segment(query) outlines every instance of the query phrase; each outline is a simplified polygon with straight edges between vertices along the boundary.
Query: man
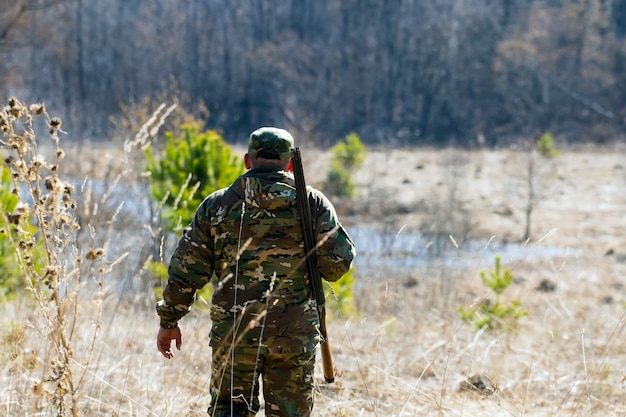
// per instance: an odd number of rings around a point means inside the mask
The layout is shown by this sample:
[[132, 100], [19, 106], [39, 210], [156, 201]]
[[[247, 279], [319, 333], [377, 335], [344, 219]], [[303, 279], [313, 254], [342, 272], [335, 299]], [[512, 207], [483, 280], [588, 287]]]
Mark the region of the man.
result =
[[[168, 283], [156, 308], [161, 320], [157, 341], [158, 350], [168, 359], [173, 357], [171, 342], [175, 341], [177, 349], [181, 349], [182, 337], [177, 323], [189, 310], [197, 291], [216, 276], [211, 306], [212, 327], [210, 336], [212, 352], [211, 403], [208, 411], [211, 416], [254, 416], [260, 408], [258, 396], [261, 376], [266, 416], [309, 416], [313, 406], [313, 382], [316, 346], [320, 340], [319, 321], [315, 302], [311, 296], [304, 258], [303, 236], [298, 213], [294, 178], [291, 172], [291, 151], [294, 146], [293, 136], [285, 130], [272, 127], [263, 127], [251, 133], [244, 161], [247, 172], [234, 181], [230, 187], [212, 193], [200, 205], [192, 222], [186, 229], [170, 261]], [[317, 241], [317, 262], [322, 278], [335, 282], [350, 269], [355, 252], [353, 243], [339, 221], [331, 202], [319, 191], [307, 186], [307, 193]]]

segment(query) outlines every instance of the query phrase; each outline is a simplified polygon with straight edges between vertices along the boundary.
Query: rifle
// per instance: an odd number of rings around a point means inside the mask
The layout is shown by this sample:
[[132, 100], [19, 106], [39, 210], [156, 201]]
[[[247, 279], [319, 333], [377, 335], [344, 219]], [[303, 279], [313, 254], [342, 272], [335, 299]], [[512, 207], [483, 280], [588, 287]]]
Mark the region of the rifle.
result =
[[301, 220], [301, 226], [304, 240], [305, 260], [312, 294], [317, 303], [317, 307], [320, 324], [320, 333], [322, 337], [321, 344], [322, 364], [325, 381], [328, 383], [334, 382], [334, 370], [328, 337], [326, 327], [326, 320], [325, 297], [322, 285], [322, 279], [317, 265], [316, 250], [316, 240], [313, 233], [313, 227], [310, 207], [307, 194], [300, 152], [297, 146], [292, 152], [292, 165], [295, 179], [297, 204]]

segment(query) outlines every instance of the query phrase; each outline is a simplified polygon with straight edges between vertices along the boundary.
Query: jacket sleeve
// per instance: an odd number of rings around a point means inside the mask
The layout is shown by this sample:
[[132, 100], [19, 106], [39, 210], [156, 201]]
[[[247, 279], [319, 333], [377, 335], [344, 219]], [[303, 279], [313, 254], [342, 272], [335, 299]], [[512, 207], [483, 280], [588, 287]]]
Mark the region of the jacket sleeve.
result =
[[196, 213], [192, 222], [185, 230], [171, 258], [168, 270], [168, 282], [163, 291], [163, 299], [156, 304], [156, 311], [160, 318], [160, 325], [164, 328], [175, 328], [182, 317], [188, 313], [195, 299], [195, 293], [209, 282], [214, 270], [214, 243], [210, 228], [207, 208], [208, 204], [206, 199]]
[[337, 281], [350, 270], [354, 257], [356, 253], [354, 244], [347, 232], [341, 224], [334, 208], [330, 201], [319, 191], [312, 189], [309, 197], [314, 199], [312, 207], [315, 207], [314, 216], [316, 223], [317, 247], [317, 257], [318, 267], [323, 278], [329, 281]]

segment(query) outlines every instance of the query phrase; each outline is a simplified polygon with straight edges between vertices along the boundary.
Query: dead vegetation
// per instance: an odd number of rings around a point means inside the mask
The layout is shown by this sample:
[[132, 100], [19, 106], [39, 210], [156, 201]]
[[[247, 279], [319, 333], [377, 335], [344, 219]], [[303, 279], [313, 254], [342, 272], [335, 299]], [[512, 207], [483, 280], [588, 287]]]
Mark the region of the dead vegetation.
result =
[[[485, 257], [466, 268], [457, 263], [435, 262], [426, 267], [390, 273], [388, 268], [356, 272], [359, 316], [334, 318], [329, 325], [338, 382], [327, 386], [318, 371], [315, 416], [623, 416], [626, 412], [626, 290], [622, 282], [626, 267], [624, 242], [626, 203], [623, 149], [564, 150], [556, 162], [556, 174], [549, 178], [550, 188], [534, 206], [533, 235], [529, 241], [520, 242], [525, 230], [524, 160], [515, 150], [475, 151], [415, 149], [372, 150], [357, 180], [360, 194], [355, 204], [338, 204], [348, 229], [363, 223], [382, 225], [391, 236], [410, 231], [444, 232], [460, 250], [474, 240], [518, 242], [530, 250], [507, 263], [516, 277], [510, 295], [522, 301], [530, 316], [521, 319], [519, 332], [478, 331], [460, 319], [457, 308], [490, 297], [478, 279], [479, 271], [492, 265], [493, 258]], [[143, 260], [152, 251], [140, 251], [141, 240], [120, 250], [140, 252], [142, 256], [112, 256], [112, 250], [93, 252], [105, 270], [86, 270], [60, 288], [58, 311], [66, 321], [58, 322], [42, 313], [54, 306], [44, 293], [38, 298], [23, 297], [0, 305], [0, 408], [6, 416], [52, 415], [59, 410], [58, 401], [73, 396], [61, 415], [108, 416], [202, 416], [209, 401], [210, 350], [208, 346], [209, 319], [202, 309], [194, 310], [181, 324], [185, 338], [182, 351], [171, 361], [164, 361], [154, 346], [158, 323], [153, 309], [154, 297], [149, 286], [138, 285]], [[111, 248], [137, 234], [150, 248], [156, 243], [133, 228], [151, 228], [137, 223], [130, 212], [118, 211], [119, 204], [104, 204], [108, 191], [119, 186], [114, 180], [97, 192], [94, 187], [77, 187], [75, 196], [87, 238], [75, 247], [87, 257], [97, 248]], [[130, 165], [122, 149], [82, 145], [65, 149], [62, 173], [81, 184], [107, 173], [129, 173]], [[323, 177], [323, 162], [308, 154], [305, 159], [312, 184]], [[70, 369], [73, 373], [55, 385], [54, 369]], [[562, 248], [558, 256], [541, 256], [546, 247]], [[141, 193], [127, 192], [122, 199], [126, 204]], [[96, 205], [109, 214], [92, 216]], [[102, 284], [96, 292], [87, 290], [93, 282]]]

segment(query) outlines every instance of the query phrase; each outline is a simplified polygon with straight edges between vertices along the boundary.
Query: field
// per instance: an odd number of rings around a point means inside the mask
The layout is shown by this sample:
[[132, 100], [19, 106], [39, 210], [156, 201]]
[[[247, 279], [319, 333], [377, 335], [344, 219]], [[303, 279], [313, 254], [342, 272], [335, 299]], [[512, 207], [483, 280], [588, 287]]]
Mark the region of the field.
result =
[[[523, 150], [371, 149], [363, 168], [355, 175], [359, 193], [355, 201], [334, 201], [347, 230], [368, 224], [389, 238], [389, 246], [405, 232], [444, 237], [427, 241], [427, 249], [444, 255], [418, 267], [399, 270], [392, 264], [403, 259], [389, 256], [382, 267], [356, 272], [355, 298], [359, 313], [351, 316], [334, 315], [328, 326], [337, 377], [335, 385], [324, 384], [319, 366], [314, 416], [626, 416], [626, 290], [623, 277], [626, 270], [626, 148], [617, 147], [564, 149], [554, 159], [532, 158]], [[156, 351], [155, 340], [158, 327], [151, 285], [128, 271], [143, 271], [136, 255], [142, 250], [130, 236], [144, 230], [127, 212], [109, 208], [109, 222], [103, 214], [106, 189], [89, 200], [83, 196], [77, 211], [90, 213], [93, 240], [111, 253], [101, 279], [96, 272], [89, 274], [63, 308], [68, 322], [60, 323], [72, 349], [67, 365], [71, 368], [78, 416], [206, 416], [210, 362], [208, 331], [210, 324], [202, 302], [182, 321], [183, 347], [170, 362]], [[44, 313], [52, 312], [25, 297], [0, 305], [0, 413], [9, 416], [56, 416], [59, 391], [55, 377], [59, 364], [51, 363], [54, 335]], [[482, 283], [479, 273], [493, 269], [495, 252], [487, 250], [504, 242], [519, 248], [520, 255], [501, 259], [515, 279], [502, 295], [504, 301], [519, 300], [528, 315], [516, 321], [517, 329], [479, 329], [461, 319], [458, 306], [475, 306], [494, 299], [494, 293]], [[112, 178], [122, 172], [124, 180], [140, 178], [120, 146], [92, 146], [65, 149], [64, 172], [79, 182], [86, 178], [102, 181], [108, 187], [118, 186]], [[325, 151], [311, 151], [303, 156], [311, 185], [321, 185], [327, 168]], [[113, 243], [131, 242], [130, 254], [113, 257]], [[377, 255], [357, 246], [358, 256], [371, 257]], [[525, 238], [528, 206], [531, 216], [529, 237]], [[123, 199], [131, 202], [134, 196], [129, 191]], [[468, 266], [465, 258], [476, 259]]]

